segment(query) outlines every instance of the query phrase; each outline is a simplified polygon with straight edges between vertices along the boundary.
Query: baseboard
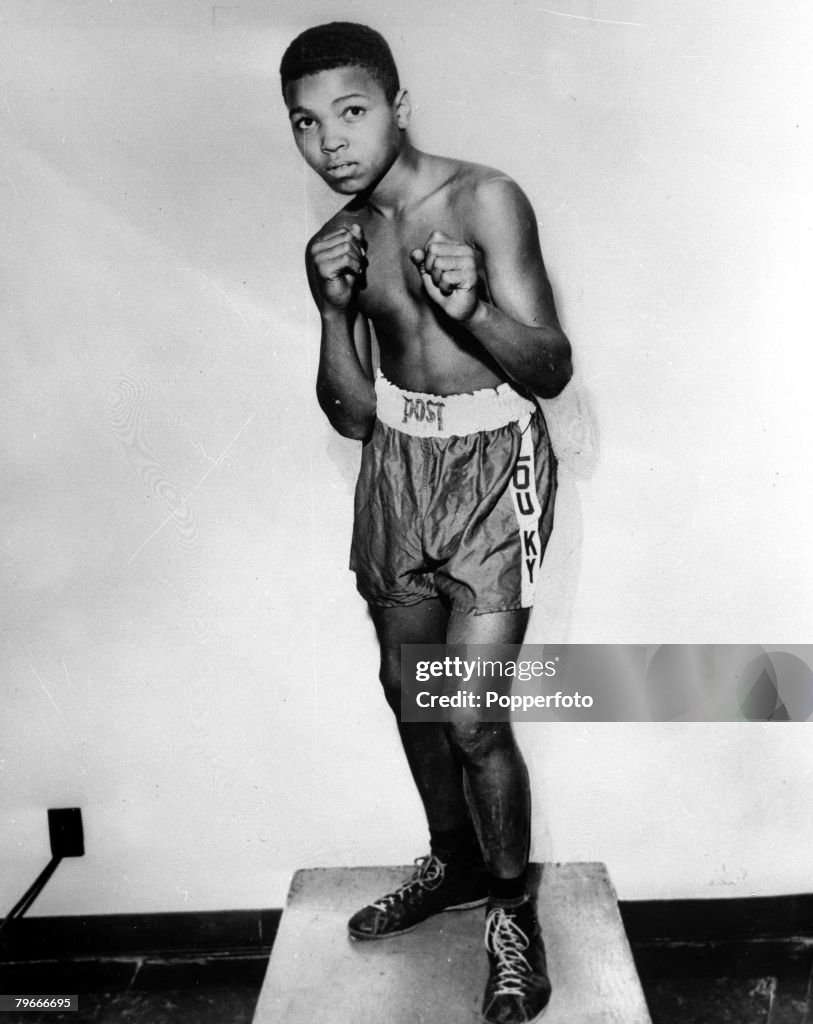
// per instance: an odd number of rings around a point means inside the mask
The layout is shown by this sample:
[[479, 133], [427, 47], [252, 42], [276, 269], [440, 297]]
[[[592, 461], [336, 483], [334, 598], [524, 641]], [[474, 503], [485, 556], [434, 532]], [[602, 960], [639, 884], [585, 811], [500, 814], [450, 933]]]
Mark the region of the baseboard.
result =
[[211, 957], [246, 953], [267, 954], [273, 944], [282, 912], [278, 908], [249, 911], [235, 911], [41, 917], [24, 918], [14, 921], [3, 935], [6, 961], [18, 961], [76, 959], [108, 959], [150, 956], [180, 956]]
[[[282, 913], [280, 909], [265, 910], [22, 918], [14, 922], [3, 935], [6, 963], [57, 960], [168, 957], [214, 958], [225, 956], [261, 956], [270, 953]], [[632, 946], [660, 946], [760, 943], [808, 949], [813, 945], [813, 894], [801, 895], [703, 900], [621, 901], [618, 906]]]
[[813, 893], [783, 896], [655, 901], [619, 901], [619, 907], [630, 942], [735, 942], [768, 941], [805, 943], [813, 941]]

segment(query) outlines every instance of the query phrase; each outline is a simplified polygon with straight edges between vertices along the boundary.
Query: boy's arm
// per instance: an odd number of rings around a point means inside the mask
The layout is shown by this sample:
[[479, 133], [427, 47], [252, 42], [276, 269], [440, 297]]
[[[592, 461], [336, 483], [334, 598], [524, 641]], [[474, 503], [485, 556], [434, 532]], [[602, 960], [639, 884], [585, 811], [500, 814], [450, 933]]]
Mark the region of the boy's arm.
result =
[[365, 317], [359, 312], [355, 299], [356, 282], [364, 269], [363, 236], [360, 226], [354, 224], [349, 228], [343, 227], [318, 234], [309, 244], [306, 256], [308, 280], [322, 321], [320, 355], [316, 387], [318, 401], [333, 427], [343, 436], [364, 441], [370, 436], [374, 420], [376, 401], [372, 378], [369, 328]]
[[413, 251], [413, 261], [420, 267], [424, 285], [431, 298], [452, 318], [459, 321], [482, 344], [510, 376], [543, 397], [555, 397], [565, 386], [572, 375], [571, 346], [559, 323], [540, 248], [536, 220], [530, 203], [516, 184], [505, 176], [483, 182], [475, 193], [477, 246], [482, 254], [489, 293], [489, 301], [480, 296], [477, 250], [435, 230], [422, 250]]

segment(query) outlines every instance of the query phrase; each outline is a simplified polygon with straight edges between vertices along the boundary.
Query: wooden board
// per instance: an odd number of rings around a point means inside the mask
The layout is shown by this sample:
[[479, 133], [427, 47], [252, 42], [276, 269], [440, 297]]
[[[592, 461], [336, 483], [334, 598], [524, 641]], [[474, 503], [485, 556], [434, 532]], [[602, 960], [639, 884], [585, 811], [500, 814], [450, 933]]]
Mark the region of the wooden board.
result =
[[[477, 1024], [488, 965], [483, 944], [484, 908], [439, 915], [406, 935], [386, 940], [360, 942], [349, 940], [345, 922], [357, 909], [395, 888], [411, 871], [407, 868], [308, 869], [295, 874], [254, 1018], [254, 1024]], [[539, 913], [546, 945], [553, 995], [542, 1019], [548, 1024], [651, 1024], [618, 909], [616, 896], [604, 865], [595, 863], [545, 864], [538, 890]]]

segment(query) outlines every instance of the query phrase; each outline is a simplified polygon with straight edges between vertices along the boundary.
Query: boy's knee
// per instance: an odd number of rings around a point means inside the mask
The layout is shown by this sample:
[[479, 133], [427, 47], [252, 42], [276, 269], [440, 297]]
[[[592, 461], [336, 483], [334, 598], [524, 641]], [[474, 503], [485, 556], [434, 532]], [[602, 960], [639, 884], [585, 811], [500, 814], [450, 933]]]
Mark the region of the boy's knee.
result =
[[390, 705], [400, 707], [401, 685], [401, 672], [400, 655], [396, 657], [384, 654], [381, 659], [379, 678], [383, 688], [386, 699]]
[[471, 768], [475, 768], [486, 763], [489, 757], [497, 750], [501, 749], [512, 742], [510, 733], [502, 723], [482, 722], [472, 718], [451, 721], [448, 728], [449, 741], [465, 765]]

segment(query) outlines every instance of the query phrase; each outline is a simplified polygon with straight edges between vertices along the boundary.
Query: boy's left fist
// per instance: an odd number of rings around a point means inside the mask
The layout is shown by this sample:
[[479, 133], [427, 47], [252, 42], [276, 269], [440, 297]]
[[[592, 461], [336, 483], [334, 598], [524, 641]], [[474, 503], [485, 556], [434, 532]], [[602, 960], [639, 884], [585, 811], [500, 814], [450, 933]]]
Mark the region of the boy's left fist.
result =
[[420, 272], [425, 289], [432, 300], [452, 319], [464, 321], [471, 317], [479, 301], [478, 289], [479, 281], [478, 265], [479, 261], [478, 253], [471, 246], [457, 241], [440, 231], [436, 230], [430, 234], [423, 248], [413, 249], [409, 256]]

